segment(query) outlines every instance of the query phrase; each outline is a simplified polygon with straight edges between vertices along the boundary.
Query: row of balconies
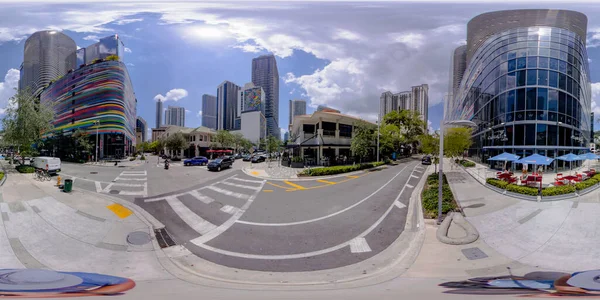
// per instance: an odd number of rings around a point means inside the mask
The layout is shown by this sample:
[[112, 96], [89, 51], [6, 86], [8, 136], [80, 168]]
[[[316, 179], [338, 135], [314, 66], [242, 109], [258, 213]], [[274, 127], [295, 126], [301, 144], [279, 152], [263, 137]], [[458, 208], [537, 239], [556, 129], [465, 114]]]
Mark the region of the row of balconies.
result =
[[[352, 133], [352, 137], [340, 136], [340, 130], [328, 130], [318, 129], [316, 134], [315, 133], [303, 132], [301, 131], [293, 142], [294, 144], [311, 145], [331, 144], [348, 145], [348, 147], [351, 143], [351, 140], [355, 133]], [[317, 137], [311, 139], [315, 134]]]

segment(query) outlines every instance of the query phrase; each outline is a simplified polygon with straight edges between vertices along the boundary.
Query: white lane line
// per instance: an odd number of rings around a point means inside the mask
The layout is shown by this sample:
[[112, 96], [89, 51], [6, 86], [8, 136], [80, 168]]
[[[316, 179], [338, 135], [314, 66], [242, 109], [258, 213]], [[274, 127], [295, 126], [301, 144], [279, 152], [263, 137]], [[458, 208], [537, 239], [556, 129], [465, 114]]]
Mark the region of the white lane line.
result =
[[124, 171], [120, 174], [123, 175], [145, 175], [143, 176], [147, 175], [147, 173], [144, 169], [144, 171]]
[[263, 181], [255, 180], [251, 180], [245, 179], [234, 177], [235, 178], [230, 178], [230, 179], [242, 182], [255, 183], [259, 184]]
[[220, 182], [223, 184], [240, 188], [255, 190], [258, 190], [258, 188], [254, 186], [250, 186], [237, 184], [228, 182], [226, 181], [222, 181], [224, 182]]
[[225, 205], [219, 209], [223, 212], [231, 214], [234, 214], [237, 210], [237, 208], [233, 206], [228, 205]]
[[414, 172], [422, 173], [422, 171], [418, 170], [414, 170]]
[[419, 178], [419, 177], [413, 174], [411, 174], [411, 177], [414, 178]]
[[101, 193], [103, 189], [102, 190], [101, 183], [97, 181], [95, 181], [95, 185], [96, 191], [97, 193]]
[[[207, 189], [211, 189], [212, 190], [226, 195], [229, 196], [241, 199], [248, 199], [249, 195], [235, 192], [219, 188], [220, 187], [212, 186], [207, 186]], [[262, 184], [261, 187], [262, 189]]]
[[118, 177], [114, 179], [115, 181], [119, 180], [126, 181], [147, 181], [147, 178], [128, 178], [122, 177]]
[[394, 203], [394, 205], [400, 209], [404, 208], [407, 206], [402, 203], [396, 200]]
[[341, 210], [322, 217], [317, 218], [308, 220], [286, 223], [260, 223], [244, 221], [238, 220], [237, 223], [258, 226], [287, 226], [304, 224], [318, 221], [332, 217], [347, 211], [357, 206], [366, 201], [376, 194], [388, 185], [405, 170], [407, 166], [406, 166], [398, 172], [398, 173], [382, 186], [372, 193], [366, 197], [354, 204], [348, 207]]
[[369, 246], [365, 238], [361, 237], [354, 238], [356, 239], [351, 240], [349, 244], [351, 253], [358, 253], [371, 252], [371, 248]]
[[143, 187], [147, 184], [137, 184], [125, 183], [121, 183], [115, 182], [110, 184], [113, 186], [117, 186], [130, 187]]
[[[338, 250], [350, 245], [352, 240], [342, 243], [332, 247], [316, 251], [287, 255], [264, 255], [248, 254], [242, 253], [219, 249], [202, 243], [196, 243], [193, 241], [203, 238], [203, 236], [196, 239], [192, 240], [193, 243], [202, 248], [221, 254], [236, 257], [267, 260], [276, 260], [293, 259], [310, 257], [329, 253]], [[380, 224], [389, 214], [404, 191], [405, 187], [403, 187], [395, 200], [378, 220], [362, 233], [357, 236], [357, 238], [363, 238], [380, 225]], [[211, 235], [216, 231], [212, 231]]]
[[217, 228], [215, 225], [209, 222], [202, 218], [192, 211], [180, 201], [177, 197], [170, 196], [166, 198], [166, 200], [176, 214], [187, 224], [197, 232], [204, 235]]
[[110, 190], [114, 183], [111, 183], [109, 184], [100, 192], [105, 193], [109, 193]]
[[[195, 197], [198, 197], [199, 200], [204, 201], [208, 201], [208, 199], [212, 200], [204, 203], [209, 203], [215, 200], [212, 199], [203, 195], [199, 196], [196, 196], [196, 194], [201, 195], [197, 193], [197, 191], [199, 191], [208, 188], [208, 186], [205, 186], [195, 190], [196, 192], [195, 194], [193, 191], [188, 192], [184, 192], [172, 195], [167, 195], [170, 196], [174, 196], [176, 197], [181, 196], [187, 194], [191, 194]], [[152, 198], [144, 199], [144, 202], [154, 202], [164, 200], [168, 196], [164, 195], [161, 195], [163, 196], [157, 196]], [[237, 175], [232, 176], [225, 179], [223, 180], [228, 180], [232, 179]], [[214, 185], [220, 183], [221, 181], [211, 184]], [[203, 200], [202, 197], [206, 197]]]
[[406, 184], [406, 187], [410, 188], [414, 188], [415, 187], [409, 184]]
[[193, 190], [188, 193], [188, 194], [192, 195], [195, 198], [206, 204], [209, 204], [215, 200], [207, 196], [203, 195], [198, 192], [198, 190]]
[[119, 194], [122, 195], [133, 195], [144, 196], [145, 194], [145, 192], [143, 191], [119, 191]]
[[[260, 190], [252, 194], [241, 208], [237, 209], [233, 216], [219, 226], [214, 230], [207, 234], [191, 240], [192, 243], [196, 245], [201, 247], [205, 246], [205, 243], [209, 241], [218, 236], [234, 225], [236, 221], [240, 218], [253, 202], [256, 197], [260, 192]], [[261, 184], [260, 189], [262, 189], [267, 180], [264, 180]]]

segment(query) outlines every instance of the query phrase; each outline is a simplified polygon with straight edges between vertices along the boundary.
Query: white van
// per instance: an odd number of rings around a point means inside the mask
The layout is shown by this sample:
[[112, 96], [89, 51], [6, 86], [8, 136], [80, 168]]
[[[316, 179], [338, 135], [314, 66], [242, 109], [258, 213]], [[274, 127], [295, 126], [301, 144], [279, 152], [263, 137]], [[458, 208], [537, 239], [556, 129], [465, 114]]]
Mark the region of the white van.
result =
[[37, 169], [48, 170], [48, 173], [56, 173], [61, 171], [61, 162], [60, 158], [50, 157], [35, 157], [32, 161], [32, 165]]

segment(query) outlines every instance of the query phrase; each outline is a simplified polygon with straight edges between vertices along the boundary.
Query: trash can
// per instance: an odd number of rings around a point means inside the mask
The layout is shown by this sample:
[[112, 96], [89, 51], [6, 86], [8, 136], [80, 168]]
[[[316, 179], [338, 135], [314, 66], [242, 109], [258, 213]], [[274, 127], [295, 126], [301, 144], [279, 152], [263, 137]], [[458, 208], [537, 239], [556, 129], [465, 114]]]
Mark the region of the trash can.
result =
[[65, 179], [64, 183], [64, 187], [63, 191], [66, 192], [70, 192], [72, 191], [73, 181], [72, 179]]

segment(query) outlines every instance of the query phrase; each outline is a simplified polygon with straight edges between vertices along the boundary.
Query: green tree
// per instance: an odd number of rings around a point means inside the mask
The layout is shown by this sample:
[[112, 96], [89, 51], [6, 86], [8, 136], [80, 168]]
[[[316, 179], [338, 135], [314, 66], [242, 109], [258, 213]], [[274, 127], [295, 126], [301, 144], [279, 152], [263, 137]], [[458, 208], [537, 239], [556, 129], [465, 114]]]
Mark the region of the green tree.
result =
[[78, 155], [75, 156], [79, 159], [87, 159], [86, 154], [92, 153], [90, 151], [94, 148], [94, 144], [90, 140], [90, 136], [87, 132], [80, 129], [77, 129], [71, 136], [74, 142], [76, 151]]
[[351, 142], [351, 150], [354, 156], [359, 158], [359, 161], [362, 162], [362, 159], [369, 154], [370, 150], [373, 146], [373, 142], [375, 141], [376, 137], [373, 126], [365, 121], [359, 121], [354, 123], [354, 136]]
[[235, 136], [228, 131], [224, 130], [218, 130], [215, 137], [214, 141], [219, 144], [220, 144], [221, 147], [226, 148], [231, 147], [235, 145]]
[[455, 127], [451, 128], [448, 128], [445, 134], [444, 139], [444, 153], [451, 157], [458, 157], [462, 155], [472, 144], [472, 138], [471, 136], [472, 132], [472, 128], [460, 127]]
[[393, 124], [397, 126], [401, 131], [404, 137], [404, 143], [411, 145], [415, 150], [419, 140], [419, 137], [425, 133], [425, 125], [424, 121], [420, 119], [420, 115], [417, 111], [402, 110], [400, 111], [392, 111], [383, 117], [383, 124]]
[[237, 132], [232, 134], [232, 138], [234, 146], [234, 149], [236, 153], [239, 153], [241, 148], [244, 146], [242, 146], [244, 138], [244, 137], [241, 133]]
[[394, 124], [382, 124], [380, 128], [380, 153], [385, 154], [389, 154], [393, 152], [397, 152], [400, 147], [405, 141], [404, 136], [401, 132], [400, 128]]
[[279, 146], [279, 141], [273, 136], [268, 136], [268, 137], [266, 140], [266, 149], [268, 153], [276, 152], [278, 150]]
[[253, 144], [250, 140], [244, 138], [241, 142], [241, 148], [245, 150], [246, 151], [250, 151], [254, 145]]
[[173, 134], [166, 138], [165, 143], [166, 148], [171, 151], [175, 151], [177, 153], [187, 147], [188, 147], [188, 140], [184, 135], [184, 134], [180, 132], [177, 132]]
[[23, 158], [22, 163], [24, 163], [24, 157], [37, 154], [37, 150], [35, 146], [41, 142], [43, 134], [53, 129], [53, 124], [54, 112], [51, 106], [47, 103], [38, 103], [37, 99], [32, 94], [30, 89], [16, 91], [15, 95], [11, 97], [2, 120], [2, 124], [4, 131], [4, 140], [11, 145], [18, 147]]
[[434, 165], [435, 171], [437, 174], [437, 164], [439, 160], [438, 158], [439, 152], [439, 143], [440, 145], [439, 136], [436, 134], [432, 135], [428, 134], [424, 134], [419, 138], [420, 142], [420, 149], [423, 153], [431, 155]]

